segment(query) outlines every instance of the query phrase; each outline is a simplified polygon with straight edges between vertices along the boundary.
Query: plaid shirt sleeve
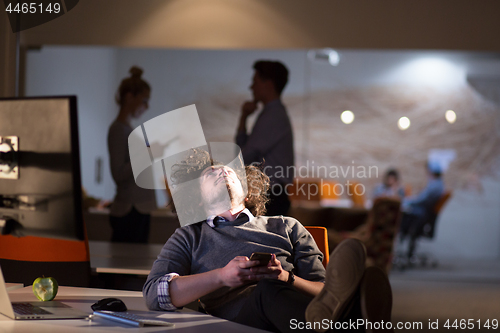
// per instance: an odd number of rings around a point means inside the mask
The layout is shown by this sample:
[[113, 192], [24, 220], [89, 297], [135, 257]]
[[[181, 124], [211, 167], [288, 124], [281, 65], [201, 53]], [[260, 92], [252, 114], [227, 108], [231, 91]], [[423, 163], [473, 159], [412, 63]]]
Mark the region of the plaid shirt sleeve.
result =
[[175, 310], [180, 309], [172, 304], [169, 289], [169, 284], [173, 278], [180, 275], [176, 273], [169, 273], [160, 278], [157, 288], [158, 299], [159, 307], [164, 310], [171, 311]]

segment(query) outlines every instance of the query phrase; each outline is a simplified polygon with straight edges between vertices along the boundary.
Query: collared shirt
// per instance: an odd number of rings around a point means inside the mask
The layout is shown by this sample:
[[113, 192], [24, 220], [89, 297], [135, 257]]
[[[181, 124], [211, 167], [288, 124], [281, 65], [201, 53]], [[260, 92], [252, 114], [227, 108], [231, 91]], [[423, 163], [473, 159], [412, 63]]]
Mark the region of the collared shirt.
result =
[[[168, 273], [163, 276], [159, 281], [157, 289], [158, 297], [158, 301], [160, 308], [169, 311], [173, 311], [179, 308], [172, 304], [170, 294], [169, 285], [172, 280], [180, 274], [176, 273]], [[234, 222], [235, 223], [242, 223], [250, 221], [254, 218], [253, 214], [246, 208], [235, 217], [237, 218], [233, 221], [230, 221], [223, 217], [215, 215], [212, 215], [207, 218], [206, 222], [210, 227], [214, 228], [220, 223]]]
[[170, 273], [163, 276], [160, 280], [158, 284], [158, 301], [160, 308], [169, 311], [173, 311], [177, 309], [181, 309], [173, 305], [171, 300], [169, 288], [169, 282], [176, 277], [180, 275], [176, 273]]
[[407, 198], [403, 199], [402, 207], [403, 211], [408, 213], [417, 215], [423, 217], [428, 215], [434, 208], [439, 199], [442, 195], [444, 191], [444, 184], [442, 178], [432, 178], [428, 180], [427, 187], [417, 195]]
[[[217, 224], [219, 222], [228, 222], [230, 221], [225, 218], [220, 216], [214, 215], [212, 215], [207, 218], [206, 222], [210, 227], [214, 228]], [[252, 213], [246, 208], [243, 210], [237, 215], [235, 220], [239, 220], [241, 215], [242, 220], [243, 219], [247, 219], [243, 222], [251, 221], [254, 217]], [[242, 214], [247, 216], [242, 216]]]
[[279, 98], [266, 104], [258, 117], [250, 135], [243, 131], [237, 133], [235, 142], [240, 146], [245, 164], [249, 165], [255, 162], [258, 163], [264, 162], [264, 171], [270, 178], [272, 185], [277, 183], [284, 185], [292, 183], [294, 176], [294, 154], [293, 135], [291, 123], [285, 107]]

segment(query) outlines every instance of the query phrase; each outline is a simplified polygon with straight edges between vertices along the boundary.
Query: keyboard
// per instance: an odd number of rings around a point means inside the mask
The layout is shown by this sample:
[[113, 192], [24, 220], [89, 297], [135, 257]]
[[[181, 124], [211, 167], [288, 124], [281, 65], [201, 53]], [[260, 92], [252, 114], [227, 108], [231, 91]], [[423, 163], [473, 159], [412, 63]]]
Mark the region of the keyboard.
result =
[[119, 322], [130, 325], [139, 327], [148, 326], [166, 326], [173, 327], [176, 325], [165, 320], [159, 319], [152, 319], [148, 317], [138, 315], [126, 312], [101, 311], [95, 311], [92, 313], [96, 316]]
[[14, 312], [20, 315], [32, 315], [47, 314], [51, 314], [51, 312], [45, 310], [39, 307], [35, 306], [30, 303], [21, 303], [17, 302], [12, 304]]

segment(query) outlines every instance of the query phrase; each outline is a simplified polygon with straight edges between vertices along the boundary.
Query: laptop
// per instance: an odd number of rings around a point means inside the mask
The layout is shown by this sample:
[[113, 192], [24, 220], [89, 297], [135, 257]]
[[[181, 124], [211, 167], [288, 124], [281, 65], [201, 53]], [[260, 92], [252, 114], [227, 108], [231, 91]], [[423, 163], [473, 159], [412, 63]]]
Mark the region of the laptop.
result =
[[69, 306], [61, 302], [56, 301], [38, 302], [11, 302], [9, 297], [1, 268], [0, 269], [0, 313], [10, 318], [17, 320], [28, 320], [51, 319], [77, 319], [90, 317], [89, 314]]

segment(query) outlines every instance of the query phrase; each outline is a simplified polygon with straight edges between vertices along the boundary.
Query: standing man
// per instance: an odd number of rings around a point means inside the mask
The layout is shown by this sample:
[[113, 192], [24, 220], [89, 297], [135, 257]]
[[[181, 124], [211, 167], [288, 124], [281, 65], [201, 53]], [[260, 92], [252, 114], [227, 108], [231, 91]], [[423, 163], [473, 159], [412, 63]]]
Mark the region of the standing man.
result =
[[[265, 174], [271, 179], [270, 200], [267, 207], [267, 216], [286, 215], [290, 207], [290, 203], [285, 186], [293, 182], [294, 172], [294, 160], [293, 134], [290, 120], [285, 107], [281, 101], [281, 94], [288, 81], [288, 70], [281, 62], [275, 61], [259, 60], [254, 63], [253, 67], [255, 71], [250, 88], [253, 95], [253, 101], [247, 101], [243, 104], [235, 142], [240, 146], [245, 163], [249, 164], [256, 163], [263, 163]], [[251, 134], [247, 134], [246, 121], [249, 115], [255, 112], [260, 101], [264, 107], [253, 128]]]

